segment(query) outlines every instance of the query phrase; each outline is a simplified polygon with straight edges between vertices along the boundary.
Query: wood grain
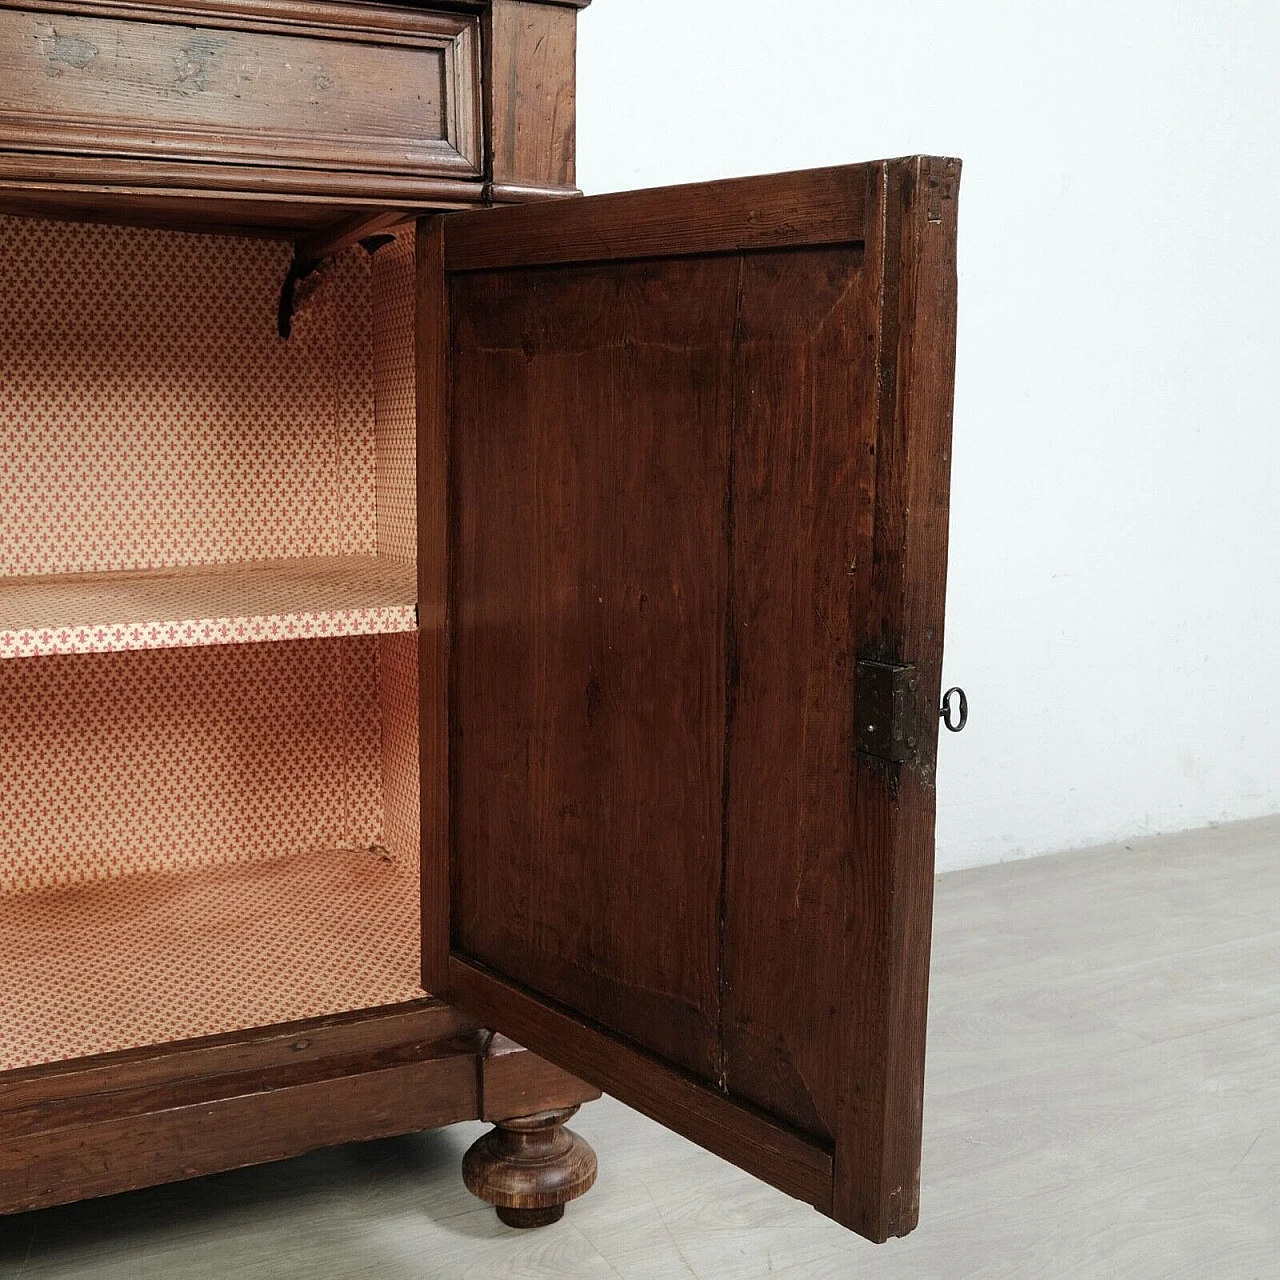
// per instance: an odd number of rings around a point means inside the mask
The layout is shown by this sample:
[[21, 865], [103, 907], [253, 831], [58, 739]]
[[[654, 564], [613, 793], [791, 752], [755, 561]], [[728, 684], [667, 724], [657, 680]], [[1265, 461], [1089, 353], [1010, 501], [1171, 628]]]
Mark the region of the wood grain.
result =
[[9, 181], [0, 178], [0, 214], [116, 225], [142, 225], [149, 228], [292, 239], [332, 228], [352, 217], [366, 217], [390, 209], [412, 218], [426, 207], [437, 209], [459, 209], [477, 205], [483, 192], [478, 184], [432, 179], [415, 199], [295, 194], [273, 196], [235, 188], [219, 191], [173, 186], [96, 185], [92, 183]]
[[489, 144], [486, 176], [495, 200], [527, 199], [576, 193], [576, 12], [574, 7], [557, 7], [525, 0], [495, 0], [486, 15], [484, 31], [487, 62], [485, 79], [485, 114]]
[[816, 1144], [612, 1036], [584, 1025], [578, 1016], [555, 1008], [489, 971], [455, 957], [450, 960], [450, 985], [459, 1003], [491, 1025], [509, 1027], [522, 1042], [539, 1045], [541, 1055], [626, 1101], [628, 1105], [787, 1193], [829, 1213], [832, 1178], [832, 1156]]
[[450, 1041], [479, 1033], [476, 1021], [440, 1001], [430, 997], [419, 1002], [273, 1026], [259, 1031], [244, 1031], [0, 1073], [0, 1115], [19, 1108], [111, 1092], [257, 1072], [265, 1075], [278, 1068], [334, 1058], [376, 1054], [387, 1047], [410, 1043]]
[[56, 195], [58, 189], [96, 186], [145, 190], [155, 188], [160, 195], [168, 188], [184, 192], [193, 200], [255, 198], [262, 201], [345, 204], [374, 211], [405, 206], [419, 213], [438, 196], [460, 202], [479, 203], [484, 189], [478, 181], [431, 175], [307, 169], [283, 164], [218, 164], [162, 158], [144, 159], [83, 152], [74, 155], [34, 154], [0, 151], [0, 183], [17, 198], [23, 193]]
[[877, 341], [878, 384], [874, 548], [858, 574], [856, 618], [858, 658], [910, 662], [918, 669], [921, 739], [916, 760], [896, 765], [855, 753], [853, 786], [860, 856], [845, 867], [845, 894], [855, 921], [845, 940], [843, 1021], [851, 1030], [848, 1068], [851, 1085], [844, 1094], [836, 1159], [835, 1216], [874, 1240], [908, 1233], [918, 1221], [930, 938], [932, 918], [936, 752], [942, 659], [955, 346], [957, 161], [919, 157], [885, 166], [878, 224], [867, 251], [882, 302]]
[[340, 1143], [411, 1132], [474, 1116], [475, 1058], [463, 1054], [377, 1070], [367, 1070], [226, 1097], [210, 1097], [132, 1115], [125, 1113], [5, 1139], [0, 1212], [14, 1212], [133, 1189], [282, 1158]]
[[413, 219], [401, 211], [382, 211], [374, 214], [358, 214], [350, 216], [322, 232], [305, 237], [297, 245], [297, 256], [299, 260], [317, 262], [340, 253], [360, 243], [368, 238], [388, 233]]
[[[443, 993], [532, 1049], [775, 1182], [794, 1188], [873, 1240], [911, 1229], [916, 1217], [933, 841], [932, 779], [941, 648], [954, 318], [955, 162], [919, 159], [590, 199], [443, 220], [451, 327], [454, 669], [451, 963]], [[864, 656], [918, 663], [925, 733], [906, 767], [855, 758], [851, 722], [857, 661]], [[839, 1194], [796, 1178], [832, 1147]], [[763, 1132], [802, 1143], [810, 1162], [772, 1149]]]
[[716, 1074], [725, 568], [724, 491], [731, 399], [725, 334], [733, 331], [739, 265], [728, 258], [539, 272], [496, 272], [452, 278], [453, 501], [459, 522], [454, 547], [454, 945], [712, 1080]]
[[599, 1093], [514, 1044], [499, 1045], [469, 1017], [433, 998], [411, 1003], [0, 1074], [0, 1215], [287, 1157], [334, 1144], [414, 1131], [486, 1116], [480, 1090], [488, 1089], [492, 1117], [506, 1120], [581, 1105]]
[[336, 1143], [401, 1133], [479, 1115], [476, 1060], [486, 1041], [469, 1021], [435, 1000], [402, 1006], [5, 1074], [0, 1080], [0, 1214], [131, 1189], [282, 1157]]
[[[442, 5], [426, 8], [352, 0], [52, 0], [48, 8], [58, 13], [96, 15], [109, 8], [114, 15], [133, 21], [166, 21], [185, 15], [207, 27], [237, 30], [249, 26], [266, 30], [312, 29], [340, 42], [350, 30], [391, 43], [440, 34], [442, 22], [456, 21], [457, 13], [479, 13], [490, 0], [446, 0]], [[0, 0], [0, 8], [31, 11], [31, 0]]]
[[[480, 28], [490, 4], [459, 0], [440, 9], [314, 0], [194, 0], [190, 3], [57, 0], [46, 6], [0, 1], [0, 213], [270, 235], [320, 233], [311, 247], [329, 252], [423, 210], [477, 204], [497, 189], [483, 135]], [[466, 1015], [431, 1000], [0, 1074], [0, 1213], [52, 1204], [279, 1158], [322, 1146], [477, 1117], [486, 1080], [491, 1108], [512, 1121], [516, 1107], [571, 1108], [599, 1093], [518, 1047], [486, 1058], [488, 1039]], [[586, 0], [564, 0], [564, 5], [499, 5], [495, 66], [503, 69], [502, 199], [522, 199], [573, 188], [573, 12]], [[424, 626], [424, 687], [424, 837], [447, 843], [446, 632]], [[419, 471], [426, 537], [433, 554], [420, 559], [419, 600], [445, 602], [445, 435]], [[419, 238], [425, 262], [435, 253], [436, 275], [423, 271], [419, 307], [443, 318], [442, 249], [428, 222]], [[419, 343], [419, 385], [442, 392], [442, 327], [436, 327], [436, 365], [429, 341]], [[429, 912], [447, 903], [447, 857], [439, 885], [424, 879], [428, 934], [447, 947], [447, 918], [432, 931]]]
[[869, 558], [875, 442], [875, 368], [867, 353], [877, 311], [859, 248], [840, 247], [748, 257], [740, 306], [733, 499], [732, 627], [734, 654], [734, 711], [727, 747], [722, 1047], [728, 1089], [827, 1143], [835, 1139], [839, 1098], [850, 1066], [838, 1043], [840, 991], [826, 970], [843, 948], [842, 865], [860, 846], [850, 778], [855, 567]]
[[453, 822], [451, 790], [450, 713], [453, 613], [449, 599], [449, 568], [454, 514], [449, 496], [450, 444], [449, 420], [450, 390], [447, 368], [448, 321], [441, 218], [423, 218], [416, 228], [415, 364], [417, 497], [419, 642], [419, 707], [418, 712], [421, 850], [422, 973], [424, 990], [440, 991], [446, 982], [450, 931], [450, 874]]
[[480, 1060], [481, 1118], [491, 1122], [528, 1116], [596, 1100], [600, 1095], [600, 1090], [577, 1079], [504, 1036], [491, 1035]]
[[576, 1106], [500, 1122], [494, 1129], [480, 1138], [467, 1152], [463, 1162], [463, 1179], [471, 1193], [495, 1205], [500, 1221], [513, 1228], [539, 1228], [561, 1220], [566, 1203], [586, 1193], [595, 1183], [598, 1165], [594, 1150], [564, 1125], [577, 1111]]
[[484, 219], [454, 219], [449, 222], [446, 239], [446, 266], [452, 272], [545, 264], [682, 256], [861, 241], [866, 231], [877, 168], [861, 165], [591, 197], [589, 201], [551, 202], [499, 209]]
[[62, 0], [36, 8], [19, 0], [0, 0], [0, 212], [204, 230], [285, 231], [296, 238], [365, 215], [456, 208], [485, 201], [516, 202], [577, 193], [574, 184], [577, 1], [547, 4], [526, 0], [453, 0], [435, 9], [319, 0], [192, 0], [150, 4], [120, 0]]
[[223, 1274], [347, 1276], [375, 1270], [379, 1280], [421, 1280], [425, 1258], [441, 1276], [594, 1280], [616, 1275], [733, 1280], [859, 1278], [914, 1280], [961, 1275], [1044, 1280], [1272, 1277], [1280, 1246], [1275, 1197], [1280, 1181], [1280, 941], [1273, 905], [1280, 900], [1280, 818], [1273, 818], [944, 875], [937, 884], [921, 1224], [911, 1236], [880, 1250], [610, 1098], [584, 1108], [571, 1124], [601, 1155], [602, 1177], [563, 1230], [514, 1235], [465, 1191], [456, 1172], [475, 1125], [310, 1156], [297, 1161], [8, 1221], [0, 1235], [0, 1273], [121, 1280], [157, 1273], [169, 1280], [208, 1280], [212, 1256]]
[[106, 0], [97, 7], [82, 4], [78, 13], [0, 7], [0, 123], [6, 151], [88, 152], [192, 161], [273, 164], [287, 167], [478, 176], [480, 168], [476, 25], [470, 18], [408, 14], [399, 31], [381, 30], [375, 39], [344, 27], [342, 6], [330, 6], [328, 30], [307, 21], [288, 21], [286, 5], [274, 5], [276, 18], [264, 25], [249, 7], [234, 27], [208, 24], [198, 12], [186, 17], [180, 6], [139, 17], [123, 16]]

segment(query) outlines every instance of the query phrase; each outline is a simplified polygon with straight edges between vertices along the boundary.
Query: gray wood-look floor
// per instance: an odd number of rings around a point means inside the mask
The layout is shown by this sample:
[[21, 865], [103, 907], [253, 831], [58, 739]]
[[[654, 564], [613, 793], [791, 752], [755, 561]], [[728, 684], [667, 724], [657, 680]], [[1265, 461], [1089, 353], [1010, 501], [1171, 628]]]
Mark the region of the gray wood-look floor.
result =
[[1280, 1277], [1280, 817], [1096, 851], [947, 875], [938, 884], [921, 1228], [909, 1238], [877, 1249], [609, 1100], [584, 1109], [576, 1124], [602, 1157], [598, 1187], [555, 1227], [528, 1233], [509, 1232], [462, 1189], [457, 1167], [479, 1125], [322, 1153], [266, 1167], [0, 1222], [0, 1277], [322, 1278], [673, 1277], [901, 1277], [1258, 1278]]

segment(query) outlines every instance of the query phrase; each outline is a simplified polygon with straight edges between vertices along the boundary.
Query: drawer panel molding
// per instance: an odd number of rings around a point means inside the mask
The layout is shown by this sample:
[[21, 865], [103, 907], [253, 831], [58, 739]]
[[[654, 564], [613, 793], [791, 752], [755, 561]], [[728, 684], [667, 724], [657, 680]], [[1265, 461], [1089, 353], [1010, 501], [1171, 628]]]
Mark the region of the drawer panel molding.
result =
[[32, 159], [59, 154], [127, 161], [160, 161], [421, 177], [480, 178], [482, 166], [478, 22], [473, 16], [440, 14], [370, 5], [250, 0], [192, 6], [86, 3], [21, 4], [0, 0], [0, 150]]

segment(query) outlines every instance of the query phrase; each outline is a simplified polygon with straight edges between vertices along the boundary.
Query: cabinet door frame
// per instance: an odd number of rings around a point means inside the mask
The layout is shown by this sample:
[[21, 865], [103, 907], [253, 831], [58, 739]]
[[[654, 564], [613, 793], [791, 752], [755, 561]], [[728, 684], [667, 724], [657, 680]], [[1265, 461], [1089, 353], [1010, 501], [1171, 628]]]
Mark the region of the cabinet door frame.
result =
[[[933, 882], [937, 702], [941, 681], [956, 305], [955, 222], [959, 161], [912, 157], [843, 168], [423, 219], [418, 228], [418, 420], [424, 985], [504, 1034], [874, 1241], [909, 1232], [918, 1219], [924, 1057]], [[497, 973], [456, 946], [450, 903], [457, 831], [451, 800], [455, 622], [452, 576], [458, 513], [452, 477], [454, 442], [451, 280], [466, 272], [841, 246], [859, 246], [874, 301], [872, 347], [874, 429], [863, 563], [851, 565], [855, 659], [915, 667], [915, 745], [907, 760], [889, 760], [849, 747], [848, 781], [858, 840], [840, 868], [845, 945], [821, 974], [839, 1005], [829, 1037], [843, 1080], [833, 1134], [822, 1141], [522, 985], [518, 974]]]

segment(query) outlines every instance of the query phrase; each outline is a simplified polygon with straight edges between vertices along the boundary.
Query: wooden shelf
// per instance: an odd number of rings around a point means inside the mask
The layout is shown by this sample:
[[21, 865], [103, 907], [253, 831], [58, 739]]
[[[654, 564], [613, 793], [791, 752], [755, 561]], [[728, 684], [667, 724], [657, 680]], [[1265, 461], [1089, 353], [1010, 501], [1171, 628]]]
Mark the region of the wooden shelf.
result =
[[0, 578], [0, 659], [147, 649], [174, 648], [404, 632], [416, 629], [416, 571], [412, 564], [366, 556], [338, 556], [143, 571]]
[[261, 862], [165, 873], [145, 873], [51, 889], [0, 894], [0, 1071], [420, 999], [418, 879], [414, 870], [369, 850], [327, 850]]

